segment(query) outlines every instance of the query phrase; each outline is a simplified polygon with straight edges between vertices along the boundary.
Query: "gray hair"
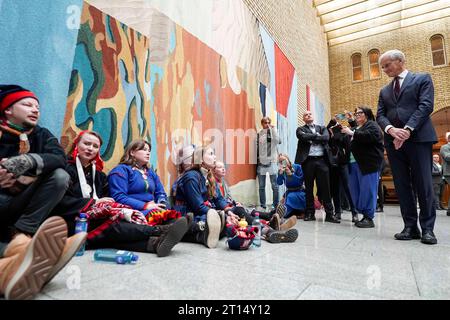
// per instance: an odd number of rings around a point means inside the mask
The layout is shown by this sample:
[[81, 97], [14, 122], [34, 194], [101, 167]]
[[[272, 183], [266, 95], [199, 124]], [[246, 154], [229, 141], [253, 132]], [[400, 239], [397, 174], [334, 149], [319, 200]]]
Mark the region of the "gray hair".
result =
[[381, 63], [381, 60], [387, 57], [391, 59], [392, 60], [398, 60], [402, 62], [406, 62], [406, 58], [403, 52], [399, 50], [395, 49], [396, 50], [389, 50], [383, 53], [379, 58], [379, 63]]

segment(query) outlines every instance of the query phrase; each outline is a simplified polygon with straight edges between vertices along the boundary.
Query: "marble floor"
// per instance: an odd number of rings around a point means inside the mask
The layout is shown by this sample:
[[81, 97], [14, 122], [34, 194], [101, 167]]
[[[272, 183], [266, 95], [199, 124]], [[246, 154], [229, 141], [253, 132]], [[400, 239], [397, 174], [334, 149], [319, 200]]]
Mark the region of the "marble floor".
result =
[[139, 262], [134, 265], [118, 265], [93, 262], [93, 251], [87, 251], [84, 256], [74, 258], [36, 298], [41, 299], [192, 299], [196, 300], [221, 299], [330, 299], [450, 299], [450, 218], [445, 211], [438, 211], [435, 230], [439, 244], [432, 246], [421, 244], [419, 240], [407, 241], [395, 241], [393, 234], [402, 230], [403, 225], [398, 206], [386, 206], [384, 213], [377, 214], [374, 229], [360, 229], [353, 226], [350, 213], [344, 213], [341, 224], [324, 223], [322, 211], [316, 211], [316, 221], [310, 223], [299, 219], [296, 227], [299, 231], [299, 237], [295, 243], [281, 244], [271, 244], [264, 241], [259, 249], [252, 248], [247, 251], [233, 251], [228, 249], [223, 238], [216, 249], [208, 249], [200, 244], [179, 243], [168, 257], [160, 258], [153, 254], [139, 254]]

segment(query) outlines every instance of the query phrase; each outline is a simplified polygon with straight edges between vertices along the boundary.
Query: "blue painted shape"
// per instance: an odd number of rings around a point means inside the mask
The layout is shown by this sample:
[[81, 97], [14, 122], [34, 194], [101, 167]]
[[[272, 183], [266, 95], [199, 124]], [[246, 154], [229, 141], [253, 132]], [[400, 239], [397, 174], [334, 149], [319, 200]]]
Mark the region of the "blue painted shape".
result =
[[[93, 130], [97, 132], [102, 133], [102, 137], [108, 138], [109, 140], [111, 130], [116, 130], [116, 128], [112, 128], [112, 123], [111, 118], [113, 114], [113, 108], [104, 108], [99, 111], [96, 114], [92, 115], [93, 125]], [[100, 150], [100, 154], [104, 154], [109, 142], [110, 141], [104, 141]]]
[[17, 84], [35, 92], [40, 99], [41, 107], [41, 114], [40, 125], [48, 128], [58, 138], [61, 134], [66, 109], [67, 97], [78, 31], [77, 26], [72, 23], [79, 20], [83, 3], [83, 0], [42, 0], [38, 1], [30, 0], [22, 0], [20, 1], [2, 1], [0, 13], [0, 30], [1, 38], [0, 55], [1, 59], [0, 68], [0, 83]]
[[[87, 49], [84, 43], [79, 43], [76, 48], [75, 58], [73, 64], [73, 70], [75, 70], [82, 83], [84, 89], [82, 98], [76, 107], [74, 112], [75, 124], [78, 126], [87, 122], [90, 116], [87, 105], [87, 97], [89, 90], [93, 86], [94, 82], [94, 76], [93, 72], [91, 68], [91, 64], [87, 53]], [[104, 144], [108, 144], [106, 140]]]

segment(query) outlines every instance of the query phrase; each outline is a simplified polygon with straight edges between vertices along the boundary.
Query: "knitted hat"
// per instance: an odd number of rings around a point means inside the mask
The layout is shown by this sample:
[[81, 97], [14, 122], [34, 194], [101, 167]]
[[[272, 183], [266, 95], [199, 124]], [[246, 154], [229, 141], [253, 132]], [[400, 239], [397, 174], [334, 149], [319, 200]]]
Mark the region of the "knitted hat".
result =
[[16, 85], [0, 85], [0, 114], [4, 112], [8, 108], [15, 103], [25, 98], [32, 98], [40, 102], [34, 93], [20, 86]]

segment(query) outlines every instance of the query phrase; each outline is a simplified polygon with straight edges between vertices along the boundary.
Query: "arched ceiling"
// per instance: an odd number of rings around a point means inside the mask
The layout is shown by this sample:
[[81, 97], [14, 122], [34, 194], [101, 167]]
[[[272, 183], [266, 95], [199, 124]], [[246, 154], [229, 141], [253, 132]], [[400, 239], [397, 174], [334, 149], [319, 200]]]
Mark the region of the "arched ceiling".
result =
[[450, 0], [313, 0], [314, 5], [320, 18], [330, 46], [377, 34], [388, 32], [396, 29], [439, 19], [450, 16]]

